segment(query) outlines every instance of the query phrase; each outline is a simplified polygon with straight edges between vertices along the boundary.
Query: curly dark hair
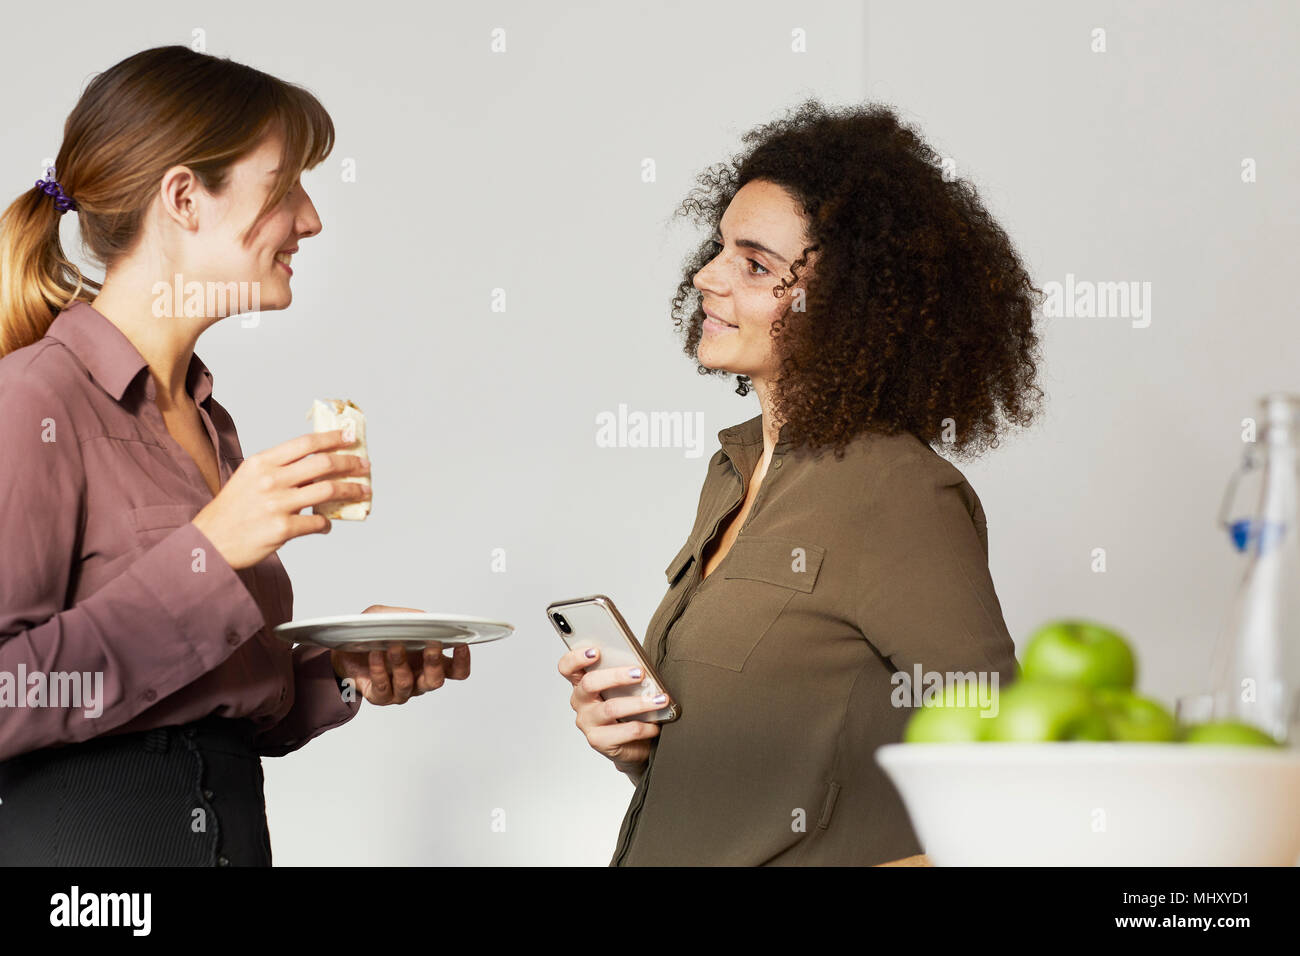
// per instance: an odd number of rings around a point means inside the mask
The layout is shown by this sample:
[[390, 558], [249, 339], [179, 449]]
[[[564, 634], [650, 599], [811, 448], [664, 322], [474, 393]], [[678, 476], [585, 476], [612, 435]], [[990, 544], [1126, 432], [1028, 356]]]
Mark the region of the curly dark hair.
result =
[[[745, 133], [746, 151], [705, 170], [674, 216], [689, 215], [713, 236], [731, 199], [748, 181], [763, 180], [785, 188], [803, 208], [810, 242], [772, 293], [779, 298], [800, 280], [805, 288], [802, 310], [789, 303], [771, 327], [779, 372], [770, 387], [773, 413], [785, 423], [792, 449], [833, 450], [839, 459], [850, 441], [866, 431], [892, 435], [904, 430], [960, 459], [996, 447], [1007, 423], [1030, 425], [1044, 392], [1035, 383], [1039, 341], [1032, 316], [1041, 300], [1007, 235], [982, 204], [969, 181], [945, 179], [938, 154], [890, 108], [876, 104], [829, 109], [810, 98], [779, 119]], [[695, 358], [705, 315], [692, 277], [716, 255], [715, 244], [708, 240], [688, 258], [671, 308], [675, 326], [685, 333], [684, 351]], [[745, 396], [752, 386], [746, 376], [737, 376], [736, 392]], [[730, 374], [697, 364], [700, 374]], [[800, 274], [815, 249], [812, 268]]]

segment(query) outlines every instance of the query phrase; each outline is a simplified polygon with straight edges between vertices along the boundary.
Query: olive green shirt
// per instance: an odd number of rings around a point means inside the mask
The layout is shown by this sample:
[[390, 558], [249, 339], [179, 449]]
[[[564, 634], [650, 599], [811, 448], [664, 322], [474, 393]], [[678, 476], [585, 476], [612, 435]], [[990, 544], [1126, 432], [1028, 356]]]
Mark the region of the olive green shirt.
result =
[[894, 672], [982, 673], [1006, 685], [1016, 676], [1014, 650], [988, 568], [986, 518], [980, 501], [959, 470], [914, 435], [864, 435], [849, 445], [842, 459], [791, 452], [784, 429], [736, 543], [702, 583], [702, 554], [726, 518], [739, 508], [764, 447], [760, 416], [718, 433], [722, 448], [710, 459], [691, 536], [666, 568], [669, 589], [648, 627], [643, 646], [681, 711], [679, 720], [662, 725], [623, 821], [611, 865], [872, 865], [923, 852], [897, 792], [873, 758], [877, 746], [899, 740], [913, 707], [899, 705]]

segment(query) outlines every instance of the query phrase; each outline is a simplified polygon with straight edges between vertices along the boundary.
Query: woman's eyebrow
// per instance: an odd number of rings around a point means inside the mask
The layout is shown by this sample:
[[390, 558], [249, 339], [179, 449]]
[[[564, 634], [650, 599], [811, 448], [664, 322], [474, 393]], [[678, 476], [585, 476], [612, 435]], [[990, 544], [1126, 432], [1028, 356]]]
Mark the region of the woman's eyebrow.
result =
[[[749, 239], [737, 239], [735, 243], [738, 247], [756, 250], [765, 253], [780, 262], [787, 265], [789, 264], [788, 260], [770, 248], [755, 240]], [[720, 243], [725, 244], [722, 236], [720, 230], [715, 233], [714, 240]]]

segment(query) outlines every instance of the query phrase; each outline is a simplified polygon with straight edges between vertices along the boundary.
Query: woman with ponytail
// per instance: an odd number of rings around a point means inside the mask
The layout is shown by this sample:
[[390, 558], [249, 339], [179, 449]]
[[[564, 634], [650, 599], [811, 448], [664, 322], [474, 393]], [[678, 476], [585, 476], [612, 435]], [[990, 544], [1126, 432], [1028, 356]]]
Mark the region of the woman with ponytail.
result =
[[[0, 216], [0, 667], [0, 864], [270, 865], [260, 757], [283, 755], [356, 715], [360, 694], [375, 704], [399, 703], [468, 674], [468, 650], [349, 654], [283, 644], [270, 632], [292, 616], [292, 588], [276, 552], [289, 538], [329, 532], [330, 520], [305, 509], [369, 496], [366, 485], [342, 479], [369, 473], [368, 461], [336, 451], [346, 445], [341, 431], [302, 435], [245, 459], [233, 421], [213, 395], [213, 377], [193, 349], [202, 331], [236, 311], [284, 309], [291, 301], [289, 258], [322, 224], [299, 178], [329, 156], [335, 132], [327, 111], [307, 90], [229, 60], [170, 45], [137, 53], [93, 78], [68, 118], [54, 165]], [[62, 249], [58, 227], [65, 212], [75, 213], [85, 251], [105, 270], [102, 283], [84, 276]], [[195, 284], [218, 291], [201, 310], [156, 291]], [[224, 291], [251, 287], [257, 294], [228, 301]]]

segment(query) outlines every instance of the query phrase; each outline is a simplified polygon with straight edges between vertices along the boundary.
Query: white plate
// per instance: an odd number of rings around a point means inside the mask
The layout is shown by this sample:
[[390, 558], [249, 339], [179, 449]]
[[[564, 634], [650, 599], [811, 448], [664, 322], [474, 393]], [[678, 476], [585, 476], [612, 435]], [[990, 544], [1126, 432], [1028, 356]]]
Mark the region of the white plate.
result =
[[462, 615], [435, 613], [385, 612], [325, 617], [285, 623], [275, 628], [273, 633], [282, 640], [350, 651], [385, 650], [391, 643], [402, 642], [408, 650], [417, 650], [435, 642], [444, 645], [483, 643], [501, 639], [513, 633], [514, 627], [507, 623]]

